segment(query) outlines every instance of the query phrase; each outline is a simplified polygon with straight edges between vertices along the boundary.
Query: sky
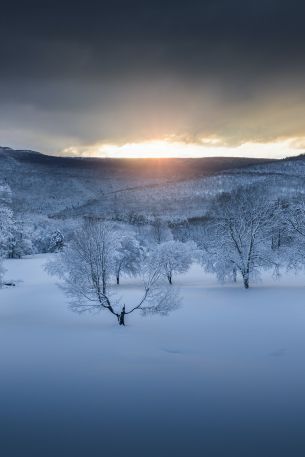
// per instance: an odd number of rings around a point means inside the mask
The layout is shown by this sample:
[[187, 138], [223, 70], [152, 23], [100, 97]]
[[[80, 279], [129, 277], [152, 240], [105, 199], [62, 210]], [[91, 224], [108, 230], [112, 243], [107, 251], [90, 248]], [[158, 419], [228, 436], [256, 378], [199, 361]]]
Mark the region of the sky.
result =
[[77, 3], [63, 0], [59, 2], [46, 0], [37, 2], [6, 2], [1, 6], [0, 25], [0, 145], [32, 149], [51, 154], [125, 157], [170, 156], [192, 157], [218, 155], [235, 155], [265, 157], [281, 157], [304, 152], [305, 145], [305, 2], [300, 0], [188, 0], [119, 0]]

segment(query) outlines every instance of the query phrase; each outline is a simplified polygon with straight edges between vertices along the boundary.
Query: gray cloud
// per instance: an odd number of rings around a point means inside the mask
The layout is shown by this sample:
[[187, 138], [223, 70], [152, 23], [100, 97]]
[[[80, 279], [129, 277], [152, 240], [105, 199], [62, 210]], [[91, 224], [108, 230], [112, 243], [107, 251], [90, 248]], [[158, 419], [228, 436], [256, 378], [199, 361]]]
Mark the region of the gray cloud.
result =
[[305, 79], [305, 30], [303, 26], [305, 7], [302, 1], [224, 1], [155, 1], [102, 2], [80, 5], [70, 2], [32, 2], [20, 5], [19, 9], [9, 5], [4, 6], [0, 18], [0, 58], [2, 63], [0, 75], [0, 131], [2, 144], [8, 141], [15, 146], [37, 148], [48, 152], [60, 150], [71, 145], [83, 145], [104, 142], [120, 143], [174, 135], [187, 141], [199, 142], [206, 135], [219, 136], [226, 144], [238, 144], [248, 141], [271, 141], [277, 138], [305, 136], [305, 95], [303, 90]]

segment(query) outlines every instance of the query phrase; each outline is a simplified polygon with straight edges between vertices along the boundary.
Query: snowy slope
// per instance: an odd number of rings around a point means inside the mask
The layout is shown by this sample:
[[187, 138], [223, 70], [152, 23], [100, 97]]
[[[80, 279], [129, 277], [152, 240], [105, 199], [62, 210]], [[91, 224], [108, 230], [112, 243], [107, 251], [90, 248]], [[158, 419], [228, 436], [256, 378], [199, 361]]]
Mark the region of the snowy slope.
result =
[[[31, 151], [17, 151], [7, 148], [0, 148], [0, 181], [6, 181], [12, 189], [14, 208], [16, 212], [40, 214], [64, 218], [92, 214], [101, 214], [118, 211], [159, 212], [163, 212], [168, 206], [168, 196], [172, 194], [172, 187], [176, 193], [175, 185], [181, 185], [181, 200], [179, 204], [182, 210], [189, 206], [191, 196], [188, 190], [185, 197], [182, 193], [185, 184], [200, 181], [203, 177], [212, 175], [226, 169], [246, 166], [257, 162], [257, 160], [249, 159], [228, 158], [141, 160], [89, 159], [51, 157]], [[168, 207], [168, 213], [174, 212]]]
[[[108, 314], [75, 315], [68, 308], [67, 298], [41, 267], [48, 257], [38, 256], [33, 258], [6, 261], [7, 278], [23, 280], [15, 288], [0, 289], [0, 343], [1, 377], [0, 381], [1, 403], [0, 415], [1, 447], [7, 456], [96, 456], [120, 457], [126, 455], [137, 457], [176, 457], [227, 456], [242, 457], [303, 455], [305, 451], [303, 425], [305, 420], [304, 390], [305, 370], [303, 361], [305, 337], [304, 277], [283, 279], [279, 283], [265, 277], [263, 283], [248, 291], [234, 285], [223, 287], [196, 267], [177, 279], [183, 301], [181, 308], [167, 317], [133, 315], [124, 329], [116, 325]], [[124, 280], [121, 291], [131, 302], [137, 291], [137, 282]]]
[[81, 217], [85, 215], [105, 215], [138, 213], [143, 214], [157, 214], [167, 217], [177, 216], [190, 218], [204, 215], [211, 198], [223, 191], [230, 191], [237, 187], [252, 184], [266, 184], [272, 196], [284, 196], [296, 191], [303, 192], [305, 188], [305, 156], [275, 161], [263, 161], [252, 159], [225, 158], [132, 160], [67, 158], [53, 157], [30, 151], [18, 151], [0, 148], [0, 182], [6, 182], [12, 190], [14, 212], [32, 215], [64, 219]]

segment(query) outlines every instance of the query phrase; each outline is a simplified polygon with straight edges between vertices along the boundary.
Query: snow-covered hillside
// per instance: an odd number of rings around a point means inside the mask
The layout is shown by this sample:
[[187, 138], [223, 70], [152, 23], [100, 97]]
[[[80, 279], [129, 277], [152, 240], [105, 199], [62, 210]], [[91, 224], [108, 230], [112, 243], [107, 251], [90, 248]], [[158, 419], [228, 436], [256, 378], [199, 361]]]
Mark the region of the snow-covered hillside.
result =
[[33, 243], [33, 249], [24, 252], [47, 252], [50, 237], [59, 229], [68, 239], [84, 217], [118, 220], [136, 225], [147, 223], [156, 217], [171, 221], [185, 221], [189, 224], [194, 224], [205, 217], [216, 197], [223, 192], [231, 192], [238, 188], [253, 186], [263, 187], [270, 200], [288, 199], [296, 194], [303, 194], [305, 187], [305, 156], [275, 161], [263, 161], [255, 159], [224, 158], [132, 160], [70, 158], [47, 156], [37, 152], [0, 148], [0, 199], [8, 201], [16, 221], [22, 228], [23, 237], [27, 238]]
[[[1, 448], [6, 450], [6, 456], [28, 455], [90, 457], [132, 455], [150, 457], [198, 457], [215, 455], [241, 457], [300, 455], [299, 451], [304, 449], [303, 433], [305, 368], [302, 362], [305, 339], [304, 277], [286, 277], [278, 281], [265, 277], [263, 282], [247, 292], [236, 285], [222, 286], [196, 266], [176, 279], [182, 298], [182, 307], [167, 317], [134, 315], [125, 328], [118, 327], [107, 313], [78, 315], [69, 311], [67, 298], [55, 282], [42, 268], [49, 256], [36, 256], [29, 258], [5, 261], [7, 277], [16, 281], [16, 287], [0, 290], [1, 407], [0, 412]], [[121, 286], [131, 303], [138, 287], [138, 281], [124, 279]]]
[[15, 212], [33, 216], [38, 214], [52, 217], [67, 218], [88, 215], [101, 215], [117, 213], [124, 214], [136, 211], [141, 214], [154, 214], [176, 215], [184, 212], [191, 213], [205, 201], [209, 191], [210, 183], [203, 178], [228, 169], [243, 167], [260, 162], [254, 159], [224, 158], [141, 160], [64, 158], [47, 156], [31, 151], [16, 151], [9, 148], [0, 148], [0, 180], [8, 183], [13, 193], [13, 208]]
[[5, 182], [11, 189], [13, 197], [13, 208], [15, 212], [33, 219], [39, 216], [64, 219], [81, 217], [85, 215], [104, 216], [120, 214], [120, 217], [133, 213], [161, 215], [165, 217], [199, 217], [205, 214], [210, 199], [223, 191], [230, 191], [238, 187], [259, 183], [268, 184], [269, 192], [277, 196], [287, 195], [305, 189], [305, 157], [274, 161], [264, 161], [252, 159], [227, 158], [132, 160], [63, 158], [47, 156], [31, 151], [17, 151], [7, 148], [0, 148], [0, 182]]

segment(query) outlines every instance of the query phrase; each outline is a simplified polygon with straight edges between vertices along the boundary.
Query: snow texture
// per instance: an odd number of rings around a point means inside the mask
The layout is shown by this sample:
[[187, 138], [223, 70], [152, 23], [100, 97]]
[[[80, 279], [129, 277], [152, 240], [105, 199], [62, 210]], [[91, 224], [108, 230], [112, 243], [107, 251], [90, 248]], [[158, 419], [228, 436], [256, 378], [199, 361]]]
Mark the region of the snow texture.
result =
[[[236, 284], [222, 285], [195, 264], [188, 273], [174, 277], [182, 298], [182, 306], [168, 317], [156, 315], [145, 317], [136, 312], [123, 328], [118, 326], [108, 313], [78, 315], [70, 311], [67, 298], [54, 279], [46, 273], [43, 267], [51, 255], [40, 255], [17, 260], [5, 260], [6, 278], [15, 282], [17, 287], [5, 287], [0, 290], [1, 407], [0, 412], [1, 447], [3, 456], [116, 456], [157, 457], [248, 456], [299, 456], [305, 453], [303, 425], [305, 420], [304, 389], [305, 382], [304, 351], [305, 337], [304, 276], [287, 275], [276, 281], [265, 273], [263, 283], [246, 290]], [[139, 280], [123, 276], [120, 287], [129, 304], [139, 293]]]

